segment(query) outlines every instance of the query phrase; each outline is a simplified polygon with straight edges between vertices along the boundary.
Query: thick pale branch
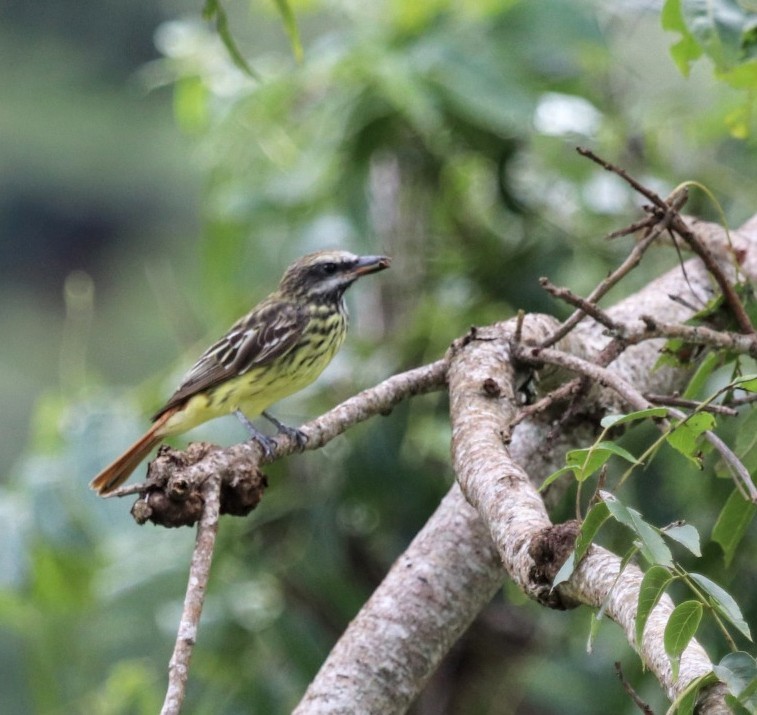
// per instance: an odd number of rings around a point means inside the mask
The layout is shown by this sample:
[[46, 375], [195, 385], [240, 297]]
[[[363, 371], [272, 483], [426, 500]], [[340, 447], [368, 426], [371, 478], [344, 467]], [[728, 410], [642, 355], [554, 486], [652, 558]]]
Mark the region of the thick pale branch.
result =
[[334, 648], [296, 710], [295, 715], [342, 714], [390, 715], [404, 713], [451, 646], [501, 586], [503, 573], [500, 560], [475, 510], [467, 503], [457, 487], [453, 487], [438, 509], [393, 567]]
[[[645, 664], [664, 687], [669, 698], [673, 700], [684, 690], [689, 683], [712, 670], [712, 664], [703, 648], [696, 640], [692, 641], [682, 655], [678, 679], [674, 681], [669, 659], [664, 648], [663, 632], [674, 606], [670, 598], [664, 594], [650, 616], [645, 627], [641, 645], [635, 643], [636, 610], [643, 574], [639, 568], [631, 564], [626, 567], [620, 579], [616, 578], [622, 565], [620, 558], [604, 549], [593, 545], [569, 581], [559, 587], [565, 596], [597, 609], [604, 608], [606, 614], [622, 628], [630, 644], [634, 645]], [[718, 685], [710, 695], [710, 707], [705, 711], [710, 715], [730, 712], [724, 704], [724, 687]]]
[[[371, 599], [363, 608], [356, 620], [373, 623], [374, 645], [380, 655], [374, 658], [370, 651], [361, 650], [361, 668], [370, 676], [360, 681], [349, 680], [349, 688], [342, 688], [330, 708], [327, 696], [330, 683], [339, 680], [339, 666], [344, 654], [350, 652], [355, 635], [352, 627], [347, 631], [307, 692], [320, 694], [314, 709], [309, 695], [301, 705], [297, 715], [313, 712], [337, 713], [354, 711], [355, 703], [376, 702], [375, 690], [382, 687], [370, 673], [378, 672], [388, 663], [405, 662], [410, 656], [405, 638], [396, 638], [391, 628], [392, 619], [401, 618], [402, 601], [396, 603], [390, 620], [377, 602]], [[686, 279], [678, 267], [607, 311], [614, 320], [627, 323], [639, 320], [638, 316], [645, 313], [671, 322], [687, 320], [691, 312], [668, 296], [685, 296], [694, 291], [694, 303], [709, 292], [707, 273], [696, 260], [686, 264]], [[454, 570], [456, 550], [461, 549], [471, 558], [471, 546], [482, 547], [488, 534], [477, 517], [466, 520], [463, 528], [455, 531], [456, 547], [450, 551], [445, 541], [434, 539], [436, 525], [451, 522], [462, 507], [458, 489], [454, 488], [408, 550], [414, 564], [422, 555], [413, 547], [422, 539], [427, 547], [422, 556], [436, 570]], [[532, 479], [540, 479], [553, 470], [567, 448], [587, 443], [592, 431], [580, 427], [569, 434], [558, 434], [551, 444], [553, 450], [544, 450], [550, 427], [530, 418], [514, 429], [509, 451], [514, 460], [527, 469]], [[662, 341], [647, 341], [628, 349], [611, 367], [642, 392], [670, 392], [682, 388], [686, 371], [668, 368], [652, 371]], [[727, 241], [720, 227], [688, 220], [715, 255], [733, 259], [734, 255], [747, 275], [757, 279], [757, 252], [751, 249], [757, 242], [757, 220], [757, 216], [740, 232], [732, 232], [732, 244]], [[569, 585], [573, 592], [566, 591], [567, 596], [593, 605], [608, 588], [607, 584], [594, 591], [590, 589], [596, 572], [606, 567], [617, 573], [618, 559], [600, 550], [593, 550]], [[609, 341], [602, 326], [585, 320], [574, 333], [589, 354], [598, 354]], [[612, 614], [628, 634], [632, 634], [633, 598], [632, 594], [621, 603], [612, 603]], [[724, 711], [723, 691], [721, 685], [709, 689], [700, 702], [700, 713], [720, 713]], [[488, 439], [497, 455], [503, 448], [499, 430], [507, 430], [507, 417], [490, 415], [487, 419]], [[693, 644], [686, 655], [686, 672], [692, 675], [709, 666]], [[536, 527], [545, 523], [542, 509], [529, 497], [529, 509]], [[424, 620], [438, 619], [442, 629], [446, 610], [442, 605], [438, 614], [425, 613]], [[520, 493], [529, 489], [516, 467], [513, 471]], [[490, 560], [482, 554], [478, 556], [480, 569], [487, 569]], [[525, 537], [522, 531], [503, 535], [516, 541]], [[649, 624], [645, 633], [645, 646], [655, 635]], [[657, 650], [644, 655], [647, 662], [657, 662]], [[460, 623], [460, 611], [451, 611], [450, 621]], [[506, 471], [493, 473], [494, 479], [507, 480]], [[506, 550], [514, 554], [522, 552], [517, 543]], [[414, 692], [420, 691], [426, 679], [419, 678]], [[490, 396], [492, 409], [501, 401]], [[459, 454], [462, 459], [467, 451], [460, 445]], [[440, 660], [444, 653], [436, 652], [433, 657]], [[397, 578], [396, 566], [389, 577]]]
[[[460, 485], [469, 502], [478, 510], [498, 549], [506, 570], [522, 590], [538, 600], [546, 599], [551, 585], [532, 581], [531, 572], [534, 563], [529, 553], [534, 536], [551, 526], [543, 500], [531, 483], [527, 474], [509, 458], [504, 444], [510, 441], [511, 425], [516, 413], [515, 378], [511, 360], [509, 335], [499, 327], [477, 331], [476, 337], [452, 351], [448, 376], [449, 380], [453, 465]], [[556, 322], [547, 316], [527, 316], [522, 326], [525, 343], [539, 343], [538, 337], [554, 329]], [[495, 394], [490, 385], [498, 386]], [[510, 321], [510, 328], [514, 330], [514, 322]]]
[[[630, 643], [634, 643], [635, 614], [642, 575], [638, 568], [630, 565], [616, 583], [620, 567], [620, 558], [599, 548], [592, 549], [568, 585], [553, 591], [550, 586], [555, 573], [574, 546], [575, 529], [552, 527], [541, 498], [525, 471], [514, 462], [502, 439], [515, 408], [512, 392], [505, 388], [512, 383], [512, 366], [509, 352], [511, 341], [507, 330], [513, 331], [514, 323], [499, 325], [499, 339], [493, 331], [486, 331], [486, 341], [471, 341], [451, 357], [449, 371], [454, 466], [462, 489], [487, 526], [509, 575], [523, 591], [543, 603], [558, 607], [581, 603], [598, 608], [605, 603], [606, 614], [624, 629]], [[710, 671], [713, 666], [699, 644], [693, 641], [684, 653], [679, 679], [674, 680], [661, 636], [673, 607], [669, 599], [663, 599], [650, 616], [642, 644], [635, 644], [645, 663], [654, 672], [672, 700], [694, 679]], [[613, 385], [636, 407], [643, 407], [647, 402], [634, 391]], [[500, 399], [492, 399], [480, 386], [493, 379], [502, 387]], [[594, 377], [609, 382], [610, 377], [604, 372]], [[555, 350], [544, 350], [539, 353], [560, 354]], [[525, 323], [526, 333], [529, 326], [528, 317]], [[552, 563], [545, 566], [545, 557]]]

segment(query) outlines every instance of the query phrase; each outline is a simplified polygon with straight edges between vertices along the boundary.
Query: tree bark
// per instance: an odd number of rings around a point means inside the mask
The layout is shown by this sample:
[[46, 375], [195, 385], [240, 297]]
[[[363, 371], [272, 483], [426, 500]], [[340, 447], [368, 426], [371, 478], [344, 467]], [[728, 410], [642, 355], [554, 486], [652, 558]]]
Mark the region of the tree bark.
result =
[[[710, 671], [713, 666], [703, 648], [693, 640], [682, 656], [679, 678], [675, 682], [660, 637], [673, 603], [665, 597], [652, 612], [640, 644], [634, 643], [635, 613], [642, 571], [630, 564], [617, 580], [620, 558], [599, 547], [592, 547], [569, 581], [552, 592], [534, 557], [567, 543], [567, 532], [554, 532], [543, 499], [534, 486], [562, 462], [566, 449], [587, 445], [592, 431], [590, 424], [573, 425], [570, 430], [552, 434], [552, 426], [533, 418], [510, 429], [516, 406], [508, 348], [514, 323], [480, 329], [451, 351], [449, 375], [454, 467], [459, 485], [455, 485], [338, 642], [296, 709], [298, 715], [329, 713], [402, 713], [417, 695], [443, 656], [508, 575], [530, 596], [551, 607], [569, 607], [578, 602], [596, 608], [605, 603], [606, 614], [620, 626], [671, 700], [695, 678]], [[692, 259], [662, 276], [607, 311], [617, 321], [642, 327], [641, 315], [651, 315], [667, 322], [682, 322], [692, 311], [673, 296], [700, 307], [714, 294], [708, 274], [699, 259]], [[728, 238], [721, 227], [686, 219], [731, 279], [738, 269], [753, 281], [757, 276], [757, 215]], [[669, 367], [653, 370], [662, 340], [644, 342], [629, 348], [608, 368], [641, 392], [666, 393], [682, 388], [689, 373]], [[591, 360], [610, 341], [599, 324], [586, 318], [561, 346]], [[591, 392], [599, 415], [627, 410], [623, 397], [598, 385]], [[726, 713], [722, 685], [711, 687], [700, 700], [700, 713]], [[549, 318], [533, 316], [524, 321], [524, 340], [535, 340], [548, 326]]]

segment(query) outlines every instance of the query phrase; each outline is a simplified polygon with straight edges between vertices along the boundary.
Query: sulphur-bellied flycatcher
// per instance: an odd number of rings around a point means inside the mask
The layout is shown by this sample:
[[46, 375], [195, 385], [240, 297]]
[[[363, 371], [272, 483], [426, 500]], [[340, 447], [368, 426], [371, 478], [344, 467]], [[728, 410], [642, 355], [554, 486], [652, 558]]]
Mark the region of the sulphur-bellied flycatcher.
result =
[[[275, 291], [234, 324], [224, 336], [205, 351], [164, 406], [154, 415], [152, 427], [125, 452], [91, 481], [90, 486], [104, 496], [124, 482], [149, 452], [167, 436], [180, 434], [212, 418], [236, 412], [266, 451], [270, 450], [270, 440], [254, 429], [246, 419], [260, 415], [272, 404], [306, 386], [316, 379], [332, 359], [344, 340], [349, 322], [343, 297], [347, 288], [359, 277], [385, 269], [391, 262], [386, 256], [358, 256], [341, 250], [327, 250], [306, 255], [289, 266]], [[282, 430], [288, 429], [265, 414]]]

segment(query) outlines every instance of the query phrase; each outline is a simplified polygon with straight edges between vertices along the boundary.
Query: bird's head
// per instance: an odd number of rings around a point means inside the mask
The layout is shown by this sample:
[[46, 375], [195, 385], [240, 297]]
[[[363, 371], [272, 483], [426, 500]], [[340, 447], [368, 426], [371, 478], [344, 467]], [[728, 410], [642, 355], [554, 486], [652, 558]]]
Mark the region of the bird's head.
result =
[[280, 292], [286, 296], [295, 297], [307, 296], [313, 299], [328, 300], [338, 300], [349, 286], [361, 276], [380, 271], [389, 267], [391, 258], [384, 256], [358, 256], [349, 252], [340, 250], [326, 250], [304, 255], [288, 267], [279, 285]]

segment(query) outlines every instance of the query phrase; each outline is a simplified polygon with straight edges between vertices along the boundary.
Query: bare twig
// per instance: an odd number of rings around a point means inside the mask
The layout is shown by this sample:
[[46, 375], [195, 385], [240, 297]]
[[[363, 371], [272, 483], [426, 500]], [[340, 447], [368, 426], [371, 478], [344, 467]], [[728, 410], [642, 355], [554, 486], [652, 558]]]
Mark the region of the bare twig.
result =
[[649, 315], [641, 315], [640, 318], [644, 324], [643, 330], [622, 330], [623, 337], [630, 342], [637, 342], [654, 337], [679, 338], [691, 344], [705, 345], [718, 349], [722, 349], [752, 357], [757, 359], [757, 335], [753, 334], [747, 335], [726, 331], [719, 331], [702, 325], [690, 326], [663, 322]]
[[583, 378], [577, 377], [563, 384], [551, 391], [534, 403], [521, 407], [512, 424], [513, 427], [522, 422], [550, 409], [552, 406], [569, 399], [573, 399], [580, 394], [583, 382]]
[[625, 170], [597, 156], [592, 150], [582, 147], [575, 148], [579, 154], [590, 159], [606, 170], [617, 175], [622, 178], [636, 191], [644, 196], [656, 206], [664, 211], [669, 209], [668, 203], [664, 200], [655, 192], [641, 184], [627, 173]]
[[685, 399], [677, 395], [662, 395], [645, 393], [644, 397], [654, 404], [663, 406], [680, 407], [727, 416], [734, 417], [738, 416], [738, 411], [732, 407], [716, 404], [709, 404], [694, 400]]
[[[586, 299], [588, 303], [596, 304], [606, 293], [639, 264], [644, 253], [667, 227], [668, 223], [672, 218], [672, 214], [667, 214], [648, 234], [635, 244], [628, 256], [619, 267], [599, 283]], [[543, 347], [549, 347], [555, 344], [564, 337], [585, 317], [585, 313], [582, 309], [578, 309], [543, 343]]]
[[712, 253], [694, 232], [690, 230], [680, 215], [676, 215], [671, 222], [670, 226], [689, 246], [697, 256], [701, 259], [709, 273], [713, 276], [719, 287], [728, 306], [731, 310], [743, 334], [753, 334], [755, 330], [741, 300], [736, 292], [730, 279], [725, 274], [720, 265], [715, 259]]
[[614, 665], [615, 667], [616, 673], [624, 689], [634, 703], [644, 715], [654, 715], [654, 712], [650, 706], [642, 700], [626, 679], [622, 671], [621, 663], [617, 660]]
[[658, 221], [657, 217], [653, 216], [648, 216], [635, 222], [624, 228], [613, 231], [606, 235], [605, 239], [609, 240], [621, 237], [635, 233], [643, 229], [649, 229]]
[[601, 366], [578, 357], [555, 349], [545, 348], [520, 347], [515, 350], [515, 358], [531, 364], [538, 365], [544, 363], [558, 366], [588, 378], [598, 384], [612, 389], [619, 395], [632, 407], [637, 410], [645, 409], [651, 406], [650, 402], [633, 386], [620, 376]]
[[614, 331], [618, 329], [618, 324], [605, 312], [599, 308], [596, 304], [579, 296], [568, 289], [559, 287], [552, 284], [547, 278], [542, 277], [539, 282], [542, 287], [553, 296], [566, 302], [576, 307], [610, 330]]
[[638, 192], [650, 200], [653, 204], [664, 212], [664, 224], [677, 234], [703, 262], [708, 272], [713, 276], [736, 320], [742, 333], [750, 334], [755, 332], [747, 313], [731, 282], [709, 249], [687, 225], [678, 212], [684, 203], [676, 206], [672, 196], [664, 201], [658, 194], [639, 183], [624, 170], [604, 160], [588, 149], [577, 147], [578, 153], [590, 159], [601, 166], [606, 170], [616, 174], [622, 178]]
[[752, 393], [743, 397], [737, 398], [730, 397], [727, 401], [729, 406], [733, 406], [737, 407], [750, 404], [757, 402], [757, 394]]
[[[410, 397], [440, 390], [446, 386], [448, 361], [444, 358], [432, 363], [394, 375], [375, 386], [364, 390], [343, 402], [320, 417], [302, 426], [301, 430], [307, 437], [306, 449], [317, 449], [344, 432], [350, 427], [378, 414], [386, 415], [399, 403]], [[299, 450], [296, 440], [286, 435], [280, 435], [276, 438], [278, 443], [272, 459], [276, 459]]]
[[218, 525], [220, 506], [220, 493], [221, 481], [219, 475], [209, 475], [203, 486], [203, 495], [205, 500], [202, 516], [198, 524], [196, 542], [190, 566], [188, 585], [174, 649], [169, 664], [169, 681], [161, 715], [178, 715], [183, 702], [191, 657], [196, 638], [210, 571]]

